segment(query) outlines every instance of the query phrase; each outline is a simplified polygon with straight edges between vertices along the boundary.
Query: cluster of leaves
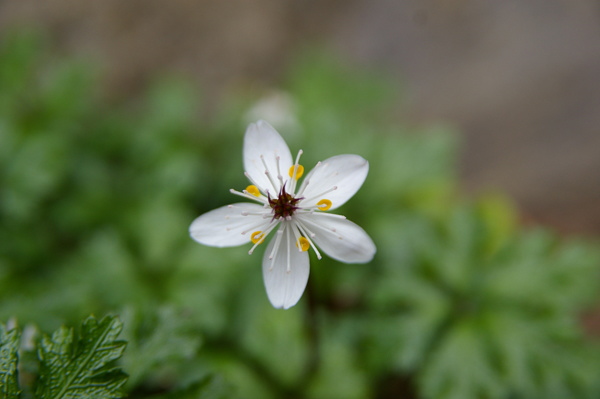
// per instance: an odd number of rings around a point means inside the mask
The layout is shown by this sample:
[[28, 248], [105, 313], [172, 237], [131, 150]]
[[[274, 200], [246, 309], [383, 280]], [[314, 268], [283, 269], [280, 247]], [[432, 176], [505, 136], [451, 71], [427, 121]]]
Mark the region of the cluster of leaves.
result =
[[[239, 93], [207, 123], [197, 123], [201, 108], [187, 86], [168, 79], [155, 84], [138, 102], [109, 105], [101, 100], [89, 67], [52, 57], [36, 38], [17, 35], [0, 43], [0, 299], [0, 319], [17, 318], [49, 332], [65, 322], [73, 325], [90, 313], [117, 312], [124, 324], [122, 338], [129, 343], [119, 365], [130, 375], [127, 383], [113, 371], [93, 376], [119, 387], [130, 397], [176, 398], [275, 398], [279, 397], [330, 398], [398, 397], [431, 399], [597, 397], [600, 356], [595, 343], [581, 332], [579, 315], [598, 299], [600, 255], [596, 246], [583, 242], [561, 242], [548, 231], [520, 229], [514, 210], [502, 197], [494, 196], [467, 202], [457, 196], [454, 159], [457, 137], [445, 127], [406, 127], [389, 117], [396, 89], [384, 78], [351, 71], [326, 56], [309, 54], [297, 59], [282, 86], [285, 94], [268, 95], [257, 112], [255, 93]], [[309, 286], [301, 303], [287, 311], [272, 310], [261, 283], [260, 256], [250, 256], [242, 249], [203, 248], [190, 240], [186, 229], [196, 215], [230, 202], [229, 187], [245, 188], [241, 158], [242, 135], [248, 118], [258, 113], [275, 124], [293, 149], [303, 148], [306, 165], [339, 153], [357, 153], [370, 160], [371, 172], [362, 190], [341, 211], [369, 231], [379, 249], [370, 265], [343, 265], [328, 259], [313, 259]], [[17, 394], [15, 356], [19, 332], [3, 330], [0, 382], [13, 397]], [[57, 340], [67, 339], [69, 329], [39, 342], [59, 353]], [[59, 380], [39, 377], [42, 387]], [[50, 375], [42, 365], [33, 375]], [[111, 318], [93, 324], [118, 323]], [[52, 359], [39, 350], [41, 361]], [[286, 117], [268, 119], [269, 112]]]
[[[127, 379], [127, 375], [114, 365], [116, 360], [120, 358], [125, 348], [125, 342], [117, 340], [123, 324], [116, 318], [108, 316], [99, 321], [92, 317], [85, 320], [77, 334], [65, 327], [61, 327], [50, 336], [44, 335], [35, 346], [31, 337], [26, 337], [21, 348], [21, 331], [15, 327], [10, 329], [0, 324], [0, 393], [2, 398], [17, 399], [23, 397], [32, 397], [37, 399], [64, 398], [122, 398], [121, 389]], [[36, 362], [19, 362], [19, 351], [26, 357], [32, 357], [37, 349]], [[25, 382], [25, 386], [21, 385], [20, 380]], [[19, 372], [24, 378], [19, 379]]]
[[456, 399], [465, 397], [516, 398], [536, 398], [593, 397], [597, 389], [598, 351], [581, 344], [584, 338], [577, 319], [583, 303], [588, 303], [597, 293], [595, 277], [599, 260], [582, 244], [559, 245], [556, 238], [544, 231], [514, 232], [506, 235], [493, 219], [486, 215], [487, 210], [482, 205], [457, 207], [442, 221], [433, 221], [409, 214], [402, 219], [410, 231], [394, 238], [410, 248], [387, 247], [390, 258], [403, 258], [411, 273], [401, 272], [390, 263], [382, 264], [389, 269], [384, 271], [390, 278], [377, 281], [369, 300], [372, 310], [372, 322], [389, 328], [373, 328], [367, 334], [369, 343], [377, 348], [377, 356], [372, 357], [373, 367], [380, 368], [393, 364], [396, 369], [413, 374], [424, 396]]

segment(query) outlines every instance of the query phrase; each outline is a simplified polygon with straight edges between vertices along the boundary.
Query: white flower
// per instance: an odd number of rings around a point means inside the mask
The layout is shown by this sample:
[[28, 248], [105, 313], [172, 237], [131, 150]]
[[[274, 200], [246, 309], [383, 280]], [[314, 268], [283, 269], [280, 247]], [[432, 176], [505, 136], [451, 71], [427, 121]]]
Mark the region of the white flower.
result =
[[287, 309], [298, 302], [306, 286], [309, 274], [309, 258], [306, 251], [311, 248], [315, 251], [317, 258], [322, 259], [318, 247], [332, 258], [347, 263], [365, 263], [372, 259], [376, 251], [374, 243], [362, 228], [340, 215], [323, 212], [341, 206], [356, 193], [363, 183], [368, 173], [368, 161], [357, 155], [338, 155], [318, 163], [298, 186], [298, 182], [304, 172], [304, 167], [298, 163], [303, 151], [299, 151], [294, 163], [289, 149], [284, 140], [272, 126], [262, 120], [249, 125], [245, 133], [243, 153], [245, 174], [252, 184], [241, 192], [231, 189], [232, 193], [256, 202], [252, 203], [236, 203], [219, 208], [204, 214], [194, 220], [190, 227], [191, 237], [199, 243], [211, 246], [224, 247], [253, 243], [250, 254], [264, 242], [269, 233], [274, 232], [263, 256], [263, 276], [268, 297], [274, 307]]
[[285, 92], [276, 90], [272, 90], [254, 104], [246, 114], [244, 119], [249, 122], [258, 119], [259, 115], [269, 120], [272, 125], [279, 129], [285, 129], [289, 132], [293, 132], [298, 133], [299, 125], [297, 118], [297, 108], [292, 96]]

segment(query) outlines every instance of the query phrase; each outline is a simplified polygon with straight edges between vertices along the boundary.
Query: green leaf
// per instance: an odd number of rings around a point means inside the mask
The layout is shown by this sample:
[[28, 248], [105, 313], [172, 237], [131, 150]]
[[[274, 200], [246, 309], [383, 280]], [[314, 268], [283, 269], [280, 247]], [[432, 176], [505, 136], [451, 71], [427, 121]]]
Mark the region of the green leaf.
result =
[[329, 398], [350, 399], [367, 398], [372, 396], [369, 391], [367, 376], [362, 370], [356, 354], [355, 346], [346, 326], [341, 325], [327, 325], [321, 330], [324, 334], [321, 338], [320, 359], [311, 381], [307, 389], [307, 398]]
[[74, 336], [73, 331], [63, 326], [50, 337], [45, 335], [40, 343], [38, 354], [40, 361], [40, 376], [35, 396], [40, 399], [93, 398], [122, 398], [121, 388], [126, 381], [127, 377], [121, 370], [113, 367], [112, 362], [121, 357], [125, 347], [125, 342], [116, 340], [122, 328], [122, 323], [115, 317], [108, 316], [99, 321], [93, 317], [89, 317], [82, 325], [79, 336]]
[[17, 371], [18, 358], [19, 340], [20, 336], [19, 331], [15, 329], [9, 330], [3, 325], [0, 324], [0, 399], [15, 399], [19, 397], [20, 392], [18, 382], [18, 369]]
[[126, 326], [122, 334], [127, 340], [129, 349], [121, 361], [124, 367], [129, 373], [129, 386], [135, 386], [144, 381], [155, 383], [161, 379], [161, 374], [167, 368], [176, 364], [182, 364], [194, 357], [201, 343], [201, 339], [197, 332], [190, 326], [189, 321], [173, 308], [169, 307], [159, 307], [154, 317], [129, 307], [121, 314]]
[[439, 343], [431, 355], [431, 359], [424, 368], [420, 378], [421, 389], [425, 397], [445, 399], [490, 398], [503, 398], [506, 392], [506, 387], [498, 377], [493, 360], [490, 357], [486, 350], [485, 338], [481, 336], [477, 325], [472, 322], [463, 322], [450, 331]]

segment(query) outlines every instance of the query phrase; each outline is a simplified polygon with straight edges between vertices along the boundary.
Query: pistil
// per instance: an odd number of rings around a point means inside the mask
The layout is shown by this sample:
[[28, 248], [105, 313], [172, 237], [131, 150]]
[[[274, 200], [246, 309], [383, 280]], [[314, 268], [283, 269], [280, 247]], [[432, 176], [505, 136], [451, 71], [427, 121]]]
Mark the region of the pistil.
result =
[[281, 189], [277, 198], [268, 197], [268, 202], [272, 209], [273, 219], [284, 219], [289, 220], [296, 210], [301, 208], [295, 205], [302, 199], [300, 198], [296, 198], [292, 195], [286, 192], [284, 184]]

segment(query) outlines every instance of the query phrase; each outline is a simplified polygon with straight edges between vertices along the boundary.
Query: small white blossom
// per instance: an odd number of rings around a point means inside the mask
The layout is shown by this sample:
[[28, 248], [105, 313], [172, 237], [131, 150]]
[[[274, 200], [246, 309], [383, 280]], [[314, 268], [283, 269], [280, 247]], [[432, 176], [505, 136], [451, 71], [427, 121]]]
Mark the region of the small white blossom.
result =
[[288, 133], [292, 132], [297, 134], [299, 129], [299, 124], [297, 118], [297, 108], [292, 96], [285, 92], [277, 90], [272, 90], [256, 102], [246, 113], [245, 118], [248, 122], [257, 120], [259, 115], [270, 121], [271, 125], [278, 129], [285, 129]]
[[376, 251], [374, 243], [362, 228], [340, 215], [325, 212], [339, 207], [352, 197], [362, 185], [367, 175], [369, 166], [365, 159], [357, 155], [338, 155], [318, 163], [299, 185], [299, 181], [304, 173], [304, 167], [298, 163], [303, 151], [298, 152], [295, 162], [285, 141], [271, 125], [262, 120], [249, 125], [245, 133], [243, 153], [245, 174], [252, 184], [242, 191], [230, 190], [234, 194], [256, 202], [252, 203], [236, 203], [219, 208], [204, 214], [194, 220], [190, 227], [191, 238], [202, 244], [218, 247], [237, 246], [251, 242], [250, 255], [273, 232], [263, 256], [263, 276], [268, 298], [274, 307], [287, 309], [297, 303], [306, 287], [309, 274], [309, 259], [307, 251], [312, 248], [320, 260], [321, 254], [318, 248], [332, 258], [347, 263], [365, 263], [372, 259]]

